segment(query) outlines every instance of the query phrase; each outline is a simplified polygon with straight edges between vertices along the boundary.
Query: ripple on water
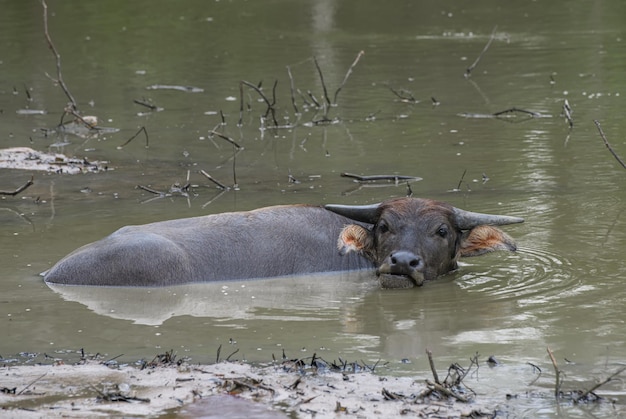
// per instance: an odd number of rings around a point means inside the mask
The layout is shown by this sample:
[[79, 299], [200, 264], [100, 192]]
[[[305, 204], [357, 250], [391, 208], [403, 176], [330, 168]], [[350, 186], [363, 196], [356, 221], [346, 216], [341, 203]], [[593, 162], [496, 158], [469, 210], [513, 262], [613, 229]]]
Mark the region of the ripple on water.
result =
[[567, 258], [552, 252], [541, 249], [521, 247], [517, 252], [505, 256], [500, 262], [487, 265], [476, 265], [468, 264], [462, 267], [462, 276], [457, 280], [457, 284], [469, 293], [480, 293], [481, 297], [489, 301], [502, 301], [515, 299], [520, 306], [529, 306], [537, 304], [542, 304], [567, 295], [573, 295], [594, 289], [591, 285], [583, 284], [578, 273]]

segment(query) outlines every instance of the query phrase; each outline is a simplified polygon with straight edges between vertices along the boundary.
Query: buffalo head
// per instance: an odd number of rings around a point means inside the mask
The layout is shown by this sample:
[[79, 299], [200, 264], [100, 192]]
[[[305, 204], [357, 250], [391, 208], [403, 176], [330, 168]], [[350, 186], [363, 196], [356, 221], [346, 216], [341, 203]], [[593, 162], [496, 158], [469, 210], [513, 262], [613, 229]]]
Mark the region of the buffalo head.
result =
[[427, 199], [407, 198], [390, 199], [380, 204], [360, 206], [328, 205], [324, 208], [367, 225], [353, 224], [344, 227], [338, 240], [339, 253], [359, 252], [374, 262], [379, 280], [383, 286], [392, 288], [418, 286], [441, 275], [457, 268], [457, 260], [459, 256], [475, 256], [498, 250], [516, 251], [515, 241], [504, 232], [493, 226], [524, 222], [522, 218], [506, 216], [482, 214], [462, 210], [445, 203]]

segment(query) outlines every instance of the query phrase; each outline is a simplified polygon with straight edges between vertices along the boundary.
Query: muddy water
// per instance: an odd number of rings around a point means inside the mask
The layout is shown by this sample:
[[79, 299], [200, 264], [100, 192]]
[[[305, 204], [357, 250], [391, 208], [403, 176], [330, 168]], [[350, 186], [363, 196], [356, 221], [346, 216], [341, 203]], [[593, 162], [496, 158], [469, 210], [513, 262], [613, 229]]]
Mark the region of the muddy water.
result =
[[[46, 74], [56, 77], [55, 63], [43, 35], [40, 3], [0, 1], [0, 148], [22, 146], [108, 162], [110, 171], [72, 176], [0, 169], [0, 190], [14, 190], [34, 175], [36, 184], [17, 196], [0, 200], [0, 254], [2, 258], [2, 293], [0, 299], [0, 356], [19, 359], [18, 352], [51, 353], [83, 349], [131, 360], [172, 349], [199, 362], [213, 361], [220, 344], [222, 358], [238, 349], [235, 358], [266, 362], [285, 351], [288, 356], [385, 362], [384, 373], [430, 376], [424, 350], [431, 349], [441, 370], [456, 361], [467, 367], [471, 355], [494, 356], [502, 363], [493, 369], [484, 365], [467, 383], [483, 397], [492, 397], [521, 415], [589, 417], [614, 413], [613, 407], [556, 405], [551, 397], [555, 376], [545, 348], [550, 347], [566, 375], [563, 391], [587, 388], [624, 365], [626, 214], [625, 171], [606, 148], [592, 120], [598, 120], [615, 152], [626, 158], [623, 115], [626, 86], [623, 75], [626, 57], [621, 4], [561, 1], [508, 4], [487, 1], [419, 3], [401, 0], [392, 7], [374, 2], [161, 2], [49, 3], [49, 31], [62, 57], [62, 75], [83, 113], [98, 116], [100, 125], [120, 130], [87, 138], [41, 133], [59, 123], [67, 98]], [[519, 242], [520, 252], [464, 260], [461, 269], [417, 290], [380, 290], [371, 276], [344, 274], [146, 290], [84, 289], [77, 287], [51, 289], [36, 275], [78, 246], [100, 238], [123, 225], [290, 203], [371, 203], [407, 194], [407, 185], [357, 185], [339, 173], [411, 175], [424, 179], [409, 185], [414, 195], [444, 200], [465, 209], [525, 217], [526, 224], [504, 227]], [[323, 101], [323, 87], [312, 57], [316, 56], [331, 100], [360, 51], [365, 51], [327, 114], [332, 124], [312, 124], [324, 116], [296, 95], [299, 116], [291, 105], [288, 65], [296, 88]], [[269, 99], [276, 79], [277, 122], [294, 127], [267, 130], [260, 119], [267, 108], [254, 90], [244, 89], [243, 125], [239, 126], [239, 81], [260, 84]], [[154, 196], [135, 185], [166, 191], [190, 179], [190, 195]], [[611, 382], [599, 393], [626, 402], [624, 383]], [[494, 40], [468, 79], [462, 76], [489, 40], [495, 26]], [[519, 111], [499, 119], [484, 116], [515, 107], [542, 114], [533, 118]], [[199, 174], [202, 169], [233, 189], [222, 192]], [[214, 127], [244, 147], [238, 154], [226, 140], [208, 134]], [[142, 134], [121, 150], [117, 148], [144, 126], [149, 134], [149, 149]], [[566, 99], [572, 108], [574, 125], [571, 130], [561, 112]], [[198, 92], [147, 88], [156, 85], [194, 86]], [[133, 101], [147, 101], [164, 109], [153, 112]], [[42, 110], [46, 114], [20, 115], [23, 109]], [[419, 103], [402, 100], [392, 90]], [[506, 402], [505, 393], [519, 396]]]

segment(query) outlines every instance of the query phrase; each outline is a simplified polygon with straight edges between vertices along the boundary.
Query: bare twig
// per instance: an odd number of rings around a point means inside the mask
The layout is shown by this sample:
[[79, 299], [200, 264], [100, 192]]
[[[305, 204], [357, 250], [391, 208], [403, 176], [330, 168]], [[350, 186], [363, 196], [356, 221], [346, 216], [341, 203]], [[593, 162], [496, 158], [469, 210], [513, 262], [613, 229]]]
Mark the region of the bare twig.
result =
[[31, 176], [31, 179], [21, 186], [14, 191], [0, 191], [0, 195], [16, 196], [17, 195], [35, 183], [33, 181], [33, 176]]
[[419, 103], [419, 100], [418, 100], [413, 96], [411, 92], [404, 89], [397, 91], [390, 86], [386, 86], [391, 90], [391, 92], [399, 98], [402, 102], [415, 104]]
[[229, 188], [220, 182], [215, 179], [209, 174], [205, 171], [204, 170], [200, 170], [200, 173], [204, 176], [209, 180], [219, 187], [220, 189], [225, 190], [229, 189]]
[[528, 384], [529, 386], [534, 384], [541, 376], [542, 374], [542, 370], [536, 365], [532, 363], [528, 362], [527, 363], [532, 366], [534, 370], [538, 371], [538, 374], [536, 378]]
[[253, 89], [259, 94], [266, 104], [268, 108], [265, 114], [266, 117], [271, 112], [273, 119], [274, 125], [278, 127], [278, 122], [276, 121], [275, 114], [274, 104], [275, 104], [275, 90], [277, 82], [275, 82], [274, 87], [274, 103], [270, 102], [261, 89], [253, 84], [244, 80], [240, 80], [240, 98], [241, 102], [240, 109], [240, 118], [239, 125], [243, 124], [242, 123], [243, 113], [243, 84]]
[[626, 370], [626, 367], [622, 367], [617, 371], [604, 380], [602, 382], [598, 383], [588, 390], [585, 391], [573, 401], [578, 402], [579, 400], [583, 400], [590, 394], [591, 394], [600, 387], [609, 382], [613, 380], [613, 378], [614, 378], [622, 373]]
[[430, 367], [436, 384], [440, 384], [439, 378], [435, 367], [432, 355], [432, 352], [428, 349], [426, 349], [426, 353], [428, 357]]
[[466, 78], [470, 77], [471, 73], [473, 70], [478, 64], [481, 59], [488, 49], [495, 38], [497, 27], [496, 25], [493, 29], [489, 40], [477, 58], [466, 70], [464, 75]]
[[561, 372], [558, 367], [556, 360], [550, 348], [548, 346], [547, 351], [548, 353], [555, 371], [556, 378], [555, 381], [555, 398], [559, 398], [562, 381], [561, 383]]
[[214, 130], [209, 131], [210, 136], [211, 135], [215, 135], [225, 140], [235, 147], [235, 148], [240, 149], [242, 148], [237, 142], [230, 137], [220, 133]]
[[142, 126], [136, 133], [123, 144], [117, 147], [117, 149], [121, 149], [127, 145], [142, 132], [144, 133], [146, 141], [146, 143], [145, 147], [148, 148], [149, 146], [149, 139], [147, 131], [145, 127], [146, 126]]
[[290, 66], [286, 66], [288, 75], [290, 80], [290, 88], [292, 105], [294, 109], [296, 115], [300, 114], [299, 110], [296, 104], [295, 97], [295, 87], [294, 80], [292, 75]]
[[239, 352], [240, 349], [238, 347], [236, 350], [229, 355], [228, 356], [225, 360], [226, 362], [230, 361], [231, 356], [232, 356]]
[[339, 93], [342, 89], [346, 83], [348, 79], [352, 73], [354, 68], [357, 64], [362, 56], [364, 55], [364, 51], [362, 49], [357, 55], [357, 56], [352, 64], [349, 68], [341, 84], [337, 89], [334, 95], [333, 103], [337, 104], [337, 98]]
[[238, 126], [242, 126], [243, 124], [243, 117], [244, 105], [243, 83], [240, 82], [239, 88], [240, 92], [240, 113], [239, 117]]
[[603, 140], [605, 145], [607, 148], [615, 158], [621, 165], [622, 167], [626, 169], [626, 164], [616, 153], [612, 148], [607, 139], [603, 131], [599, 122], [600, 121], [594, 120], [594, 122]]
[[44, 374], [40, 376], [34, 380], [29, 383], [26, 387], [17, 393], [17, 395], [20, 395], [30, 387], [38, 381], [42, 379], [43, 377], [47, 375], [47, 373], [44, 373]]
[[450, 397], [452, 397], [462, 402], [467, 403], [468, 399], [460, 395], [438, 383], [437, 382], [433, 383], [428, 380], [426, 380], [427, 386], [431, 389], [444, 394]]
[[137, 188], [141, 189], [159, 196], [163, 196], [166, 194], [163, 192], [161, 192], [146, 186], [141, 185], [137, 185]]
[[158, 109], [159, 108], [155, 105], [151, 104], [144, 100], [138, 100], [136, 99], [132, 101], [134, 102], [134, 103], [148, 108], [153, 111]]
[[318, 72], [319, 76], [322, 86], [324, 95], [326, 102], [329, 106], [331, 105], [331, 101], [330, 101], [325, 83], [322, 71], [317, 60], [315, 56], [313, 58], [315, 66]]
[[396, 183], [401, 180], [422, 180], [422, 178], [413, 176], [397, 175], [366, 175], [364, 176], [345, 172], [340, 174], [341, 177], [345, 177], [354, 179], [360, 182], [366, 182], [384, 180], [390, 180], [396, 182]]
[[73, 116], [82, 123], [89, 129], [99, 130], [100, 129], [97, 125], [97, 118], [91, 121], [87, 119], [94, 119], [91, 117], [86, 117], [88, 116], [83, 117], [74, 109], [68, 104], [64, 110], [64, 114], [63, 114], [61, 119], [60, 126], [63, 122], [64, 115], [69, 114]]
[[572, 128], [574, 124], [572, 116], [572, 110], [570, 105], [567, 99], [565, 99], [563, 105], [563, 113], [568, 123], [570, 128]]
[[309, 97], [313, 102], [316, 108], [321, 108], [322, 106], [317, 99], [309, 89], [307, 92], [307, 93]]
[[50, 49], [54, 55], [56, 60], [57, 78], [56, 80], [59, 84], [64, 92], [71, 102], [73, 109], [76, 110], [77, 106], [76, 102], [74, 98], [69, 91], [65, 83], [64, 83], [61, 71], [61, 56], [57, 51], [55, 47], [49, 34], [48, 27], [48, 23], [47, 4], [45, 0], [42, 0], [44, 28], [44, 32], [48, 45]]
[[233, 187], [234, 189], [238, 189], [238, 186], [236, 172], [236, 157], [241, 148], [237, 149], [236, 149], [233, 154], [233, 167], [232, 165], [233, 171]]
[[467, 169], [465, 169], [460, 179], [456, 189], [458, 191], [460, 190], [462, 183], [467, 171]]
[[513, 107], [492, 114], [495, 116], [500, 116], [509, 113], [517, 112], [524, 113], [528, 114], [534, 117], [540, 117], [541, 115], [540, 113], [523, 109]]

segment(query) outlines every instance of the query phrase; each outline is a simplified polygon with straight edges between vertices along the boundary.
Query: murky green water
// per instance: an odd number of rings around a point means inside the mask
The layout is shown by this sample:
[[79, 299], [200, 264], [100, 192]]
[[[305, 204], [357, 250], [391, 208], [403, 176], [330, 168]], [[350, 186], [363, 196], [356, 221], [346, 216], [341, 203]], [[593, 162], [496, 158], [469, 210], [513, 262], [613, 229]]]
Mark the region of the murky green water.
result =
[[[454, 361], [468, 366], [471, 355], [495, 356], [502, 365], [490, 369], [485, 365], [467, 382], [483, 397], [492, 397], [522, 417], [599, 417], [624, 411], [625, 389], [623, 382], [610, 382], [597, 393], [619, 400], [618, 406], [554, 404], [554, 374], [546, 349], [550, 346], [566, 375], [563, 390], [585, 389], [623, 366], [626, 289], [625, 171], [605, 147], [592, 120], [598, 120], [616, 153], [626, 158], [624, 110], [626, 53], [622, 3], [584, 2], [381, 2], [328, 1], [49, 2], [49, 31], [62, 57], [62, 75], [83, 113], [98, 116], [102, 126], [118, 128], [120, 132], [85, 138], [41, 134], [58, 123], [68, 99], [46, 74], [56, 79], [55, 61], [45, 42], [40, 3], [0, 1], [0, 148], [22, 146], [109, 162], [110, 171], [73, 176], [0, 169], [0, 190], [14, 190], [34, 175], [36, 184], [17, 196], [0, 199], [0, 252], [2, 263], [0, 306], [0, 356], [13, 359], [19, 351], [46, 353], [84, 348], [131, 360], [172, 349], [199, 362], [213, 362], [220, 344], [223, 357], [239, 348], [237, 358], [267, 362], [284, 351], [291, 357], [317, 356], [388, 363], [382, 372], [429, 377], [425, 349], [431, 349], [441, 370]], [[526, 224], [504, 227], [519, 243], [520, 251], [465, 260], [461, 270], [415, 290], [380, 290], [370, 276], [342, 275], [190, 286], [162, 290], [50, 289], [36, 276], [68, 252], [128, 224], [290, 203], [370, 203], [406, 194], [407, 186], [360, 187], [339, 173], [413, 175], [424, 179], [410, 184], [414, 196], [442, 199], [465, 209], [526, 217]], [[289, 65], [296, 88], [323, 101], [322, 86], [312, 56], [316, 57], [331, 99], [360, 51], [365, 51], [328, 113], [333, 125], [311, 125], [323, 116], [296, 96], [300, 117], [291, 105]], [[239, 81], [261, 84], [268, 98], [276, 81], [277, 120], [291, 129], [264, 130], [260, 118], [267, 108], [253, 89], [246, 89], [243, 125], [239, 128]], [[164, 191], [188, 178], [193, 186], [190, 196], [159, 197], [135, 188], [138, 184]], [[547, 117], [474, 118], [463, 114], [490, 114], [514, 107], [537, 112]], [[235, 157], [232, 145], [208, 133], [221, 122], [221, 111], [227, 124], [217, 129], [244, 147]], [[221, 193], [199, 173], [202, 169], [230, 187], [237, 179], [238, 189]], [[495, 39], [467, 80], [462, 74], [481, 52], [496, 25]], [[146, 88], [155, 85], [193, 86], [204, 90], [196, 93]], [[566, 98], [573, 111], [574, 128], [570, 130], [561, 111]], [[123, 149], [116, 148], [145, 126], [151, 147], [141, 135]], [[419, 103], [405, 103], [391, 91], [408, 90]], [[165, 109], [154, 113], [132, 101], [145, 100]], [[18, 115], [21, 109], [46, 110], [45, 115]], [[506, 402], [507, 392], [520, 397]], [[543, 369], [539, 375], [528, 362]]]

